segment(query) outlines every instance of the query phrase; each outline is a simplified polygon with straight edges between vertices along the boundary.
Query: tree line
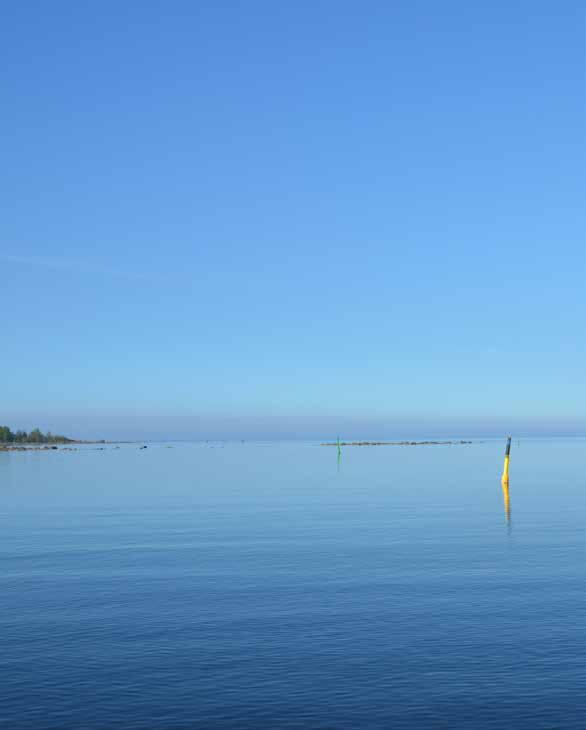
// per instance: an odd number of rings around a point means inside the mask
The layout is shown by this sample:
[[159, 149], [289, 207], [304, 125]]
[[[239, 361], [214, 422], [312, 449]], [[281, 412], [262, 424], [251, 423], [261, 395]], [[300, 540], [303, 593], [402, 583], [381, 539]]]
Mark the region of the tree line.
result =
[[25, 430], [19, 430], [12, 432], [10, 428], [6, 426], [0, 426], [0, 443], [69, 443], [73, 440], [61, 435], [53, 434], [49, 431], [45, 433], [36, 428], [27, 433]]

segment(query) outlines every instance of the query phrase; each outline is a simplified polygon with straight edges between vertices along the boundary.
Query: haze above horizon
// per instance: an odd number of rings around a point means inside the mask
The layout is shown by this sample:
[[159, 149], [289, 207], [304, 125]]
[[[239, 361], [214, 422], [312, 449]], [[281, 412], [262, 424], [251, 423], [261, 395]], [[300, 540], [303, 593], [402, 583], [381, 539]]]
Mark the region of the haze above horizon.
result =
[[372, 438], [585, 433], [585, 144], [584, 47], [586, 7], [579, 2], [411, 3], [188, 3], [25, 3], [5, 9], [2, 32], [4, 206], [0, 242], [0, 297], [4, 313], [4, 370], [0, 423], [27, 430], [37, 426], [80, 438]]

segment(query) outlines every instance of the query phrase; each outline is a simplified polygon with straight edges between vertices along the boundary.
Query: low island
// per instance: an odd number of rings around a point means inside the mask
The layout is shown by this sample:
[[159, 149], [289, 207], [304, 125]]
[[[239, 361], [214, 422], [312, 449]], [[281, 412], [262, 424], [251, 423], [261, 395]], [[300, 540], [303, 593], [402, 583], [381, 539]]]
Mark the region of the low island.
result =
[[10, 427], [6, 426], [0, 426], [0, 451], [51, 450], [58, 449], [58, 445], [64, 445], [88, 443], [106, 443], [104, 440], [100, 441], [85, 441], [69, 438], [65, 436], [51, 433], [50, 431], [43, 433], [40, 429], [36, 428], [28, 432], [22, 430], [12, 431]]

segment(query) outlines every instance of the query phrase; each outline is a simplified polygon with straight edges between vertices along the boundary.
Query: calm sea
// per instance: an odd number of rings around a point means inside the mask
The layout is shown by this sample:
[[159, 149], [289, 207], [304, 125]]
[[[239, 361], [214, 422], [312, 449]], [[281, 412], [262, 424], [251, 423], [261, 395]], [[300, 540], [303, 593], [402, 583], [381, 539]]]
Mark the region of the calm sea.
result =
[[500, 484], [504, 440], [461, 446], [345, 448], [338, 464], [335, 449], [312, 444], [158, 444], [66, 452], [0, 454], [0, 723], [8, 729], [72, 730], [226, 728], [447, 728], [550, 728], [586, 728], [586, 440], [512, 440], [508, 517]]

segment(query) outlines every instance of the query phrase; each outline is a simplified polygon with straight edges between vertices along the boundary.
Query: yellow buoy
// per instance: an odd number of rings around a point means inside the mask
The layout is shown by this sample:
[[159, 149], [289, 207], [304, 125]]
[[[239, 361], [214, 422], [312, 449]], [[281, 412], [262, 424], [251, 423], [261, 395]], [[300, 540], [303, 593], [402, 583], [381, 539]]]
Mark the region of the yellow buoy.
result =
[[508, 482], [503, 479], [502, 482], [502, 486], [504, 505], [505, 518], [507, 525], [510, 525], [510, 502], [509, 493]]
[[508, 475], [509, 463], [511, 440], [511, 436], [509, 436], [507, 440], [504, 462], [503, 471], [501, 481], [504, 484], [508, 484]]

